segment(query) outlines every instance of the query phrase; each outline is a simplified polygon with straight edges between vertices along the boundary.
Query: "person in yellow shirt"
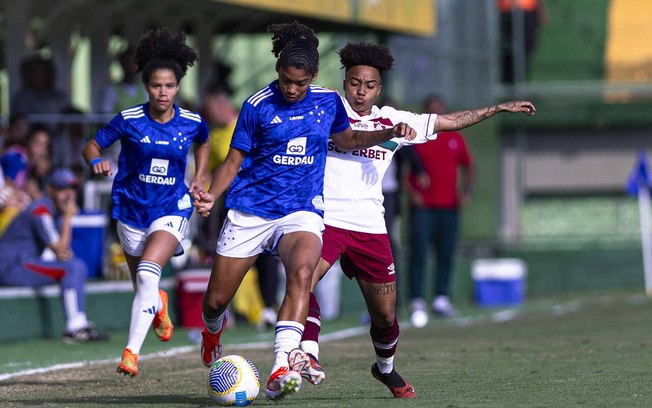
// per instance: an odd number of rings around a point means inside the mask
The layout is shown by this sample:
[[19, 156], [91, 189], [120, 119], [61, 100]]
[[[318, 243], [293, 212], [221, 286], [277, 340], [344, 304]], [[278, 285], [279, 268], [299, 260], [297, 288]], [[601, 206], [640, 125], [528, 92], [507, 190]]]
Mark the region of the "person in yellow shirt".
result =
[[[225, 159], [230, 147], [231, 138], [236, 124], [239, 112], [234, 106], [231, 100], [231, 91], [227, 84], [219, 83], [208, 88], [203, 98], [202, 115], [209, 125], [209, 139], [210, 153], [205, 180], [210, 180], [212, 173]], [[196, 238], [196, 242], [202, 254], [202, 264], [211, 265], [224, 215], [222, 202], [216, 204], [209, 217], [200, 221], [200, 232]]]

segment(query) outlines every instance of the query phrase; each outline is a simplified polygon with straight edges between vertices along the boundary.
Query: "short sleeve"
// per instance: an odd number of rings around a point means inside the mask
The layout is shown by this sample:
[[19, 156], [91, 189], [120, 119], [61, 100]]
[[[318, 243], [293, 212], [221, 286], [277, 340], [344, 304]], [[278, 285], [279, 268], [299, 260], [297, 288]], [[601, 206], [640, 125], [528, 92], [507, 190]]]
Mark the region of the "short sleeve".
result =
[[245, 152], [249, 152], [252, 148], [257, 128], [258, 128], [258, 113], [250, 103], [244, 102], [238, 118], [230, 145], [231, 147], [236, 148]]
[[208, 140], [209, 132], [208, 126], [204, 119], [202, 118], [195, 141], [197, 143], [202, 144], [206, 142]]
[[347, 113], [345, 108], [340, 97], [337, 93], [333, 93], [335, 101], [335, 114], [333, 124], [332, 124], [330, 133], [333, 134], [339, 133], [344, 131], [350, 126]]
[[95, 139], [101, 148], [106, 148], [110, 146], [117, 141], [123, 136], [125, 123], [123, 116], [119, 114], [114, 117], [109, 123], [98, 131], [95, 136]]

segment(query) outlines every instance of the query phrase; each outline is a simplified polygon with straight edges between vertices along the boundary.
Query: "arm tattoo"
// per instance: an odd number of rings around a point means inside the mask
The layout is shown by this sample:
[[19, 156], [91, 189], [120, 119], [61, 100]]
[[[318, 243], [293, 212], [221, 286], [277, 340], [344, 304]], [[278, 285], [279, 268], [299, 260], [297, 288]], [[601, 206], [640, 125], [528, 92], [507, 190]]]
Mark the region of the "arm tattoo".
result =
[[393, 283], [389, 283], [375, 284], [374, 288], [377, 294], [384, 295], [390, 294], [394, 292], [395, 292], [396, 284], [395, 282], [391, 282]]
[[487, 108], [480, 109], [476, 110], [469, 110], [460, 112], [457, 116], [453, 118], [456, 126], [460, 128], [465, 128], [475, 124], [488, 118], [494, 115], [499, 112], [499, 107], [495, 105]]

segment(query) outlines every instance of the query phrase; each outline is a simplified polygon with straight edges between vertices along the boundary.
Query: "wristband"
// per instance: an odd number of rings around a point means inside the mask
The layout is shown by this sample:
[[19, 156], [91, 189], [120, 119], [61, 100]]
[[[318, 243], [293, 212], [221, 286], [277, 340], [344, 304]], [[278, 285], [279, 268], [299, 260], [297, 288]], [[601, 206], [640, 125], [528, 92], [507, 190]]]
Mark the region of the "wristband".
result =
[[98, 157], [94, 158], [89, 162], [89, 164], [92, 168], [93, 167], [98, 164], [102, 162], [102, 159]]

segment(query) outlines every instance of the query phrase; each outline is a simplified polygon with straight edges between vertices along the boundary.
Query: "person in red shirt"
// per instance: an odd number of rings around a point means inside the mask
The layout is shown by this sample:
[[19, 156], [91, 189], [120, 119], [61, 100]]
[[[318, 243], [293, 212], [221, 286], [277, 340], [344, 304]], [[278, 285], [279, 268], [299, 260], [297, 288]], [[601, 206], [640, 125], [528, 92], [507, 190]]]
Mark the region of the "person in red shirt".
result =
[[[456, 312], [449, 300], [449, 288], [457, 239], [461, 207], [469, 203], [473, 186], [474, 175], [472, 158], [462, 134], [456, 131], [438, 132], [437, 141], [415, 145], [415, 150], [423, 165], [425, 172], [420, 174], [410, 173], [409, 178], [409, 187], [411, 208], [410, 215], [410, 248], [409, 267], [410, 275], [409, 282], [411, 317], [412, 325], [423, 328], [429, 319], [424, 298], [424, 278], [427, 250], [431, 245], [436, 258], [434, 289], [435, 294], [431, 309], [437, 315], [447, 317], [455, 316]], [[446, 114], [442, 98], [433, 94], [425, 100], [424, 107], [426, 113]], [[458, 181], [458, 172], [462, 177]]]

